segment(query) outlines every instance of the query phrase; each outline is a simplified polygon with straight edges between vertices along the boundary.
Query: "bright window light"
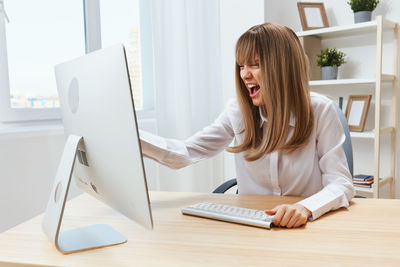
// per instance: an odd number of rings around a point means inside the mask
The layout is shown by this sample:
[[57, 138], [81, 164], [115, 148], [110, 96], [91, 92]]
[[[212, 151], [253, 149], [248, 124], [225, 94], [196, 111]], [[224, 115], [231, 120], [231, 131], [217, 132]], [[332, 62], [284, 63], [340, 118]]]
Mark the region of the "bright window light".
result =
[[126, 49], [128, 66], [136, 109], [143, 109], [143, 83], [142, 79], [143, 75], [142, 62], [141, 36], [139, 18], [139, 0], [133, 0], [128, 1], [124, 0], [116, 0], [112, 1], [106, 0], [101, 0], [100, 5], [101, 31], [102, 47], [104, 48], [119, 43], [123, 43]]
[[37, 109], [54, 108], [59, 106], [55, 80], [54, 65], [85, 54], [85, 47], [83, 5], [82, 0], [57, 1], [51, 0], [5, 0], [5, 5], [10, 22], [6, 24], [6, 32], [8, 63], [10, 86], [11, 108], [33, 108]]

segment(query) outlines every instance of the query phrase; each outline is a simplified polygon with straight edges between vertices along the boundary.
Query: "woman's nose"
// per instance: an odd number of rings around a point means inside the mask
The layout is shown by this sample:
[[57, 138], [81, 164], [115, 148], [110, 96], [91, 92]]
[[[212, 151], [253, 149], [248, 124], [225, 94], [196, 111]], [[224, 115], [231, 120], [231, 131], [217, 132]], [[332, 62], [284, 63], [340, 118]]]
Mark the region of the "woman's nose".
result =
[[251, 73], [248, 69], [247, 67], [244, 67], [241, 72], [242, 72], [242, 76], [243, 80], [245, 78], [249, 78], [251, 77]]

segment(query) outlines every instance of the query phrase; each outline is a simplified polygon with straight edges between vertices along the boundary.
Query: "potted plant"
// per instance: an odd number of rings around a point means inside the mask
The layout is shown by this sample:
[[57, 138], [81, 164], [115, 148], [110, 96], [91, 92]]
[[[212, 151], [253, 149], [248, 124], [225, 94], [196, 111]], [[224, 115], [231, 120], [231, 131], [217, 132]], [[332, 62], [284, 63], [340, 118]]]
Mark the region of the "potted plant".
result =
[[371, 15], [372, 11], [376, 8], [380, 1], [381, 0], [350, 0], [348, 3], [351, 7], [354, 13], [354, 22], [357, 23], [369, 21], [371, 20]]
[[338, 67], [345, 63], [345, 53], [336, 49], [337, 48], [326, 48], [323, 50], [321, 50], [321, 54], [317, 55], [317, 65], [321, 67], [322, 75], [322, 79], [324, 80], [337, 79]]

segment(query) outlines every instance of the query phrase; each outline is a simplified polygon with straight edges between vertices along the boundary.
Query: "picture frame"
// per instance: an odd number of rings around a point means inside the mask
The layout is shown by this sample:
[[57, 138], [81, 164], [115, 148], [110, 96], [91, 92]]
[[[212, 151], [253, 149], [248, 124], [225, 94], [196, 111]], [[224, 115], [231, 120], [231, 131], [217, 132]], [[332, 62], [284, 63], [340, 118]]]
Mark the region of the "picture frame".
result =
[[363, 132], [364, 130], [372, 95], [350, 95], [347, 104], [345, 113], [348, 124], [350, 131]]
[[298, 9], [302, 27], [303, 31], [304, 31], [323, 28], [329, 27], [329, 25], [324, 5], [322, 2], [297, 2]]

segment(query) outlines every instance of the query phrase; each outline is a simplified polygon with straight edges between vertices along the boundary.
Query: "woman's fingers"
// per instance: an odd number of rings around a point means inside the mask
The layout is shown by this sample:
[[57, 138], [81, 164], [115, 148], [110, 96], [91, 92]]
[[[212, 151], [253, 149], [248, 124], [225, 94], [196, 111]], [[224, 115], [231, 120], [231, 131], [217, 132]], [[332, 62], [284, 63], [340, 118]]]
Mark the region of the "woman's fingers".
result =
[[300, 218], [299, 219], [295, 224], [294, 227], [299, 227], [305, 224], [306, 224], [306, 223], [308, 219], [307, 215], [301, 214]]
[[297, 222], [301, 219], [301, 215], [302, 215], [300, 212], [296, 211], [292, 217], [290, 219], [286, 226], [288, 228], [297, 227], [295, 226]]
[[280, 205], [271, 210], [266, 210], [265, 212], [270, 215], [274, 215], [274, 220], [273, 222], [275, 226], [280, 226], [290, 228], [299, 227], [303, 225], [307, 222], [308, 217], [306, 213], [302, 210], [305, 209], [301, 206], [295, 205]]
[[280, 224], [280, 226], [287, 226], [292, 217], [295, 215], [296, 211], [295, 207], [287, 206], [285, 208], [285, 213], [282, 218]]
[[264, 212], [268, 215], [275, 215], [276, 213], [276, 211], [274, 210], [267, 210]]
[[266, 212], [266, 214], [271, 215], [275, 215], [277, 211], [280, 206], [280, 205], [275, 207], [272, 209], [264, 211]]
[[276, 210], [276, 214], [274, 216], [273, 224], [276, 226], [280, 226], [281, 221], [285, 213], [285, 205], [280, 205], [274, 208]]

